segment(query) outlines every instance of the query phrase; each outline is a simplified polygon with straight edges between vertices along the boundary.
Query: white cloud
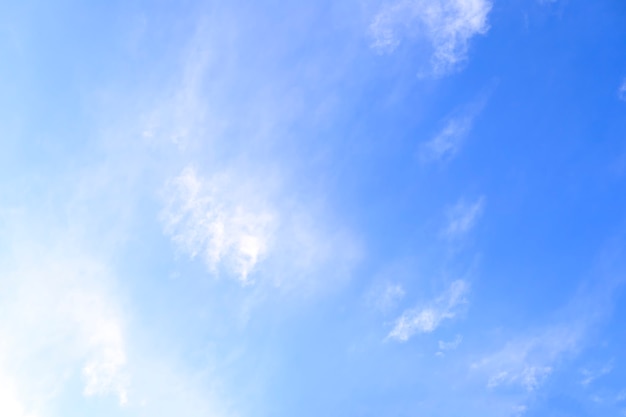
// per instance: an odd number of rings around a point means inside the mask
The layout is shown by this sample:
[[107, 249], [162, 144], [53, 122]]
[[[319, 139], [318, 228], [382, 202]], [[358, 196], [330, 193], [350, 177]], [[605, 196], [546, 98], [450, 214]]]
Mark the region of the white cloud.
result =
[[454, 158], [460, 150], [473, 126], [475, 118], [482, 112], [492, 91], [495, 87], [496, 83], [494, 83], [480, 94], [478, 98], [458, 110], [448, 117], [442, 130], [431, 139], [421, 144], [419, 150], [419, 157], [423, 163], [436, 162], [447, 162]]
[[459, 151], [463, 142], [471, 128], [473, 121], [473, 115], [467, 115], [462, 117], [450, 119], [442, 130], [431, 140], [422, 144], [420, 151], [420, 156], [423, 161], [446, 161], [452, 159]]
[[625, 78], [618, 89], [618, 96], [620, 100], [626, 101], [626, 78]]
[[400, 0], [383, 7], [373, 20], [369, 28], [373, 37], [372, 48], [380, 52], [391, 52], [398, 47], [404, 38], [425, 38], [432, 47], [431, 63], [433, 74], [443, 74], [453, 69], [460, 63], [466, 59], [470, 40], [477, 35], [486, 33], [489, 28], [487, 20], [491, 7], [491, 2], [487, 0]]
[[[509, 340], [503, 347], [475, 362], [471, 366], [472, 370], [485, 376], [488, 388], [496, 388], [502, 386], [519, 387], [528, 393], [537, 390], [549, 376], [561, 366], [563, 361], [577, 356], [591, 341], [590, 334], [607, 315], [610, 311], [614, 302], [614, 293], [623, 283], [622, 246], [610, 246], [603, 251], [601, 267], [596, 270], [597, 275], [593, 281], [583, 283], [577, 294], [558, 313], [558, 321], [518, 335]], [[611, 366], [604, 366], [599, 372], [610, 372]]]
[[83, 392], [87, 397], [114, 394], [122, 405], [127, 404], [128, 400], [129, 376], [127, 369], [127, 360], [125, 336], [121, 318], [95, 294], [75, 292], [71, 294], [68, 301], [71, 305], [79, 325], [86, 339], [86, 346], [89, 351], [86, 362], [82, 369], [85, 384]]
[[521, 416], [525, 414], [528, 408], [527, 406], [523, 405], [517, 405], [512, 407], [513, 416], [517, 416], [515, 417]]
[[599, 368], [585, 368], [581, 369], [581, 373], [583, 377], [581, 384], [586, 387], [596, 380], [612, 372], [613, 368], [613, 361], [611, 361]]
[[4, 417], [37, 417], [39, 414], [32, 412], [27, 412], [25, 409], [24, 401], [21, 399], [16, 391], [15, 383], [10, 376], [6, 375], [1, 368], [0, 371], [0, 414]]
[[447, 238], [453, 239], [461, 237], [469, 232], [473, 228], [484, 209], [485, 202], [485, 198], [482, 196], [473, 202], [468, 203], [464, 200], [460, 200], [457, 204], [448, 209], [447, 215], [448, 219], [447, 224], [442, 233]]
[[180, 175], [170, 182], [166, 190], [167, 202], [162, 216], [166, 231], [178, 245], [192, 257], [200, 255], [213, 273], [223, 269], [236, 275], [242, 284], [250, 284], [250, 275], [267, 254], [270, 248], [273, 232], [276, 227], [276, 214], [269, 208], [249, 197], [255, 190], [249, 188], [245, 190], [235, 188], [247, 184], [235, 183], [228, 174], [216, 175], [210, 178], [201, 178], [193, 168], [186, 168]]
[[124, 314], [114, 299], [109, 286], [113, 281], [108, 268], [97, 259], [80, 250], [70, 242], [24, 243], [19, 236], [5, 257], [1, 281], [4, 296], [1, 300], [5, 315], [0, 321], [0, 332], [3, 336], [0, 345], [0, 356], [4, 361], [5, 382], [12, 381], [12, 388], [5, 395], [15, 392], [30, 407], [45, 408], [45, 403], [58, 395], [74, 375], [81, 373], [85, 396], [114, 396], [121, 405], [128, 401], [129, 378], [127, 359]]
[[459, 313], [459, 308], [466, 303], [466, 295], [468, 291], [468, 284], [464, 281], [458, 280], [453, 282], [445, 293], [440, 296], [427, 306], [414, 308], [406, 311], [396, 320], [393, 328], [387, 337], [400, 342], [408, 341], [415, 333], [428, 333], [432, 332], [445, 320], [450, 320], [455, 318]]
[[457, 349], [461, 343], [463, 339], [461, 335], [457, 335], [454, 340], [453, 340], [449, 342], [445, 342], [441, 340], [438, 343], [439, 348], [439, 352], [437, 353], [442, 353], [446, 351], [449, 351]]
[[[141, 325], [131, 329], [131, 320], [121, 301], [129, 301], [119, 292], [117, 275], [110, 267], [110, 259], [103, 254], [92, 250], [91, 244], [79, 239], [68, 229], [57, 230], [47, 222], [43, 222], [44, 232], [32, 225], [40, 223], [31, 216], [8, 215], [3, 210], [0, 262], [0, 304], [3, 313], [0, 317], [0, 417], [43, 417], [52, 415], [51, 411], [70, 403], [73, 407], [94, 406], [94, 397], [100, 397], [98, 402], [110, 401], [124, 407], [124, 415], [172, 416], [178, 413], [188, 416], [216, 416], [229, 415], [223, 391], [212, 387], [214, 375], [196, 366], [192, 372], [181, 366], [180, 358], [168, 356], [163, 346], [141, 333]], [[211, 380], [206, 383], [193, 373], [202, 374], [202, 378]]]
[[268, 178], [261, 181], [243, 170], [233, 170], [207, 177], [201, 176], [193, 168], [186, 168], [181, 174], [169, 182], [164, 192], [166, 203], [162, 215], [165, 231], [177, 246], [192, 258], [199, 255], [213, 273], [221, 272], [235, 276], [242, 285], [254, 284], [254, 277], [266, 276], [273, 285], [287, 289], [294, 286], [309, 290], [317, 285], [302, 278], [315, 275], [324, 277], [338, 285], [340, 276], [346, 275], [360, 255], [360, 247], [351, 234], [340, 228], [331, 229], [325, 218], [311, 204], [307, 207], [280, 197], [268, 184]]
[[385, 282], [384, 284], [375, 286], [370, 292], [368, 299], [375, 309], [384, 313], [389, 311], [396, 306], [399, 301], [405, 296], [405, 291], [402, 285], [397, 283]]
[[543, 331], [513, 340], [506, 344], [501, 350], [486, 357], [471, 366], [473, 370], [487, 373], [487, 387], [494, 388], [501, 386], [519, 386], [528, 392], [536, 390], [554, 370], [554, 366], [563, 355], [573, 352], [578, 348], [582, 334], [582, 328], [575, 326], [562, 325], [548, 328]]

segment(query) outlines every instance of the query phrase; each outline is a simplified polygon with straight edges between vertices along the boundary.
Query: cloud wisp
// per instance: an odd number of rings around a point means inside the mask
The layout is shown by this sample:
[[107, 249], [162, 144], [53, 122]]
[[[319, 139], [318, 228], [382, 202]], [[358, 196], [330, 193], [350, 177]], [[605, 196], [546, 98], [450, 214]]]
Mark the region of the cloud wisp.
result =
[[618, 98], [623, 101], [626, 101], [626, 78], [624, 78], [618, 89]]
[[470, 287], [464, 280], [457, 280], [452, 283], [445, 293], [441, 295], [428, 305], [407, 310], [396, 320], [394, 326], [386, 338], [401, 342], [406, 342], [414, 335], [418, 333], [430, 333], [437, 329], [443, 321], [455, 319], [461, 311], [461, 307], [467, 303], [466, 296]]
[[373, 287], [369, 294], [368, 298], [371, 305], [378, 311], [384, 313], [390, 312], [406, 294], [404, 287], [400, 283], [384, 282], [386, 283]]
[[245, 285], [250, 283], [249, 276], [270, 250], [272, 234], [275, 229], [276, 217], [272, 210], [259, 203], [253, 203], [251, 199], [243, 199], [227, 174], [217, 175], [211, 178], [201, 178], [193, 168], [188, 167], [168, 184], [166, 192], [168, 196], [165, 209], [162, 216], [166, 231], [177, 245], [192, 257], [200, 256], [214, 274], [222, 270], [235, 274], [238, 280]]
[[448, 219], [445, 227], [442, 231], [442, 235], [448, 239], [458, 239], [464, 236], [472, 230], [484, 210], [485, 202], [485, 197], [482, 196], [472, 202], [468, 202], [462, 199], [447, 210], [447, 217]]
[[489, 0], [401, 0], [388, 5], [384, 6], [374, 18], [370, 26], [370, 30], [373, 38], [371, 47], [379, 53], [389, 53], [394, 51], [400, 44], [404, 38], [415, 39], [426, 39], [432, 48], [431, 67], [433, 75], [442, 75], [454, 69], [461, 63], [466, 60], [470, 41], [474, 36], [486, 33], [489, 29], [488, 16], [492, 6]]
[[[623, 285], [622, 272], [616, 274], [614, 265], [602, 273], [601, 278], [589, 285], [582, 287], [579, 292], [559, 313], [560, 320], [521, 334], [513, 338], [497, 351], [472, 364], [471, 369], [487, 376], [487, 387], [494, 389], [502, 386], [520, 387], [528, 393], [536, 391], [565, 359], [577, 356], [591, 341], [589, 337], [593, 330], [612, 308], [614, 293]], [[583, 373], [583, 385], [591, 383], [594, 379], [612, 371], [612, 364], [610, 363], [599, 370]], [[612, 264], [611, 256], [621, 256], [621, 250], [617, 250], [618, 255], [610, 251], [604, 254], [608, 265]]]
[[[125, 315], [108, 287], [113, 281], [110, 270], [98, 259], [68, 243], [52, 243], [44, 248], [39, 244], [20, 242], [12, 247], [12, 260], [3, 269], [1, 282], [4, 289], [3, 307], [8, 315], [0, 321], [0, 333], [4, 335], [0, 347], [0, 371], [0, 378], [12, 380], [10, 393], [14, 392], [23, 399], [22, 403], [34, 408], [46, 408], [46, 401], [53, 400], [79, 371], [85, 397], [115, 397], [121, 406], [129, 402], [130, 376], [128, 359]], [[30, 415], [19, 411], [15, 403], [13, 416]]]
[[581, 369], [581, 374], [583, 378], [580, 383], [584, 386], [588, 386], [598, 379], [602, 377], [611, 373], [614, 368], [614, 364], [613, 359], [603, 366], [598, 368], [585, 368]]
[[442, 340], [441, 339], [438, 343], [438, 347], [439, 349], [437, 353], [437, 356], [444, 356], [446, 352], [455, 350], [459, 347], [462, 342], [463, 339], [461, 335], [457, 335], [452, 341], [446, 342]]
[[445, 163], [450, 161], [456, 157], [462, 148], [475, 123], [475, 120], [485, 107], [490, 96], [497, 83], [495, 82], [480, 94], [478, 98], [448, 116], [442, 129], [435, 135], [431, 139], [420, 144], [418, 151], [418, 157], [422, 163]]
[[575, 351], [579, 346], [582, 336], [582, 327], [564, 325], [560, 326], [554, 326], [536, 334], [532, 334], [509, 342], [499, 351], [484, 358], [471, 366], [473, 370], [486, 371], [488, 375], [487, 388], [493, 388], [504, 386], [519, 386], [528, 392], [536, 390], [553, 371], [555, 363], [566, 353]]
[[461, 117], [450, 119], [442, 130], [432, 139], [422, 144], [420, 151], [420, 159], [425, 162], [436, 161], [448, 161], [455, 157], [459, 151], [467, 135], [471, 129], [473, 122], [473, 114]]
[[338, 275], [344, 275], [359, 257], [360, 250], [359, 245], [350, 233], [342, 229], [333, 229], [322, 221], [319, 214], [315, 216], [313, 207], [285, 201], [267, 185], [240, 170], [228, 171], [208, 176], [200, 175], [195, 169], [187, 167], [176, 177], [169, 181], [163, 193], [165, 202], [161, 217], [165, 232], [179, 249], [189, 257], [202, 259], [211, 273], [235, 277], [241, 285], [247, 286], [255, 283], [257, 277], [266, 277], [272, 285], [286, 289], [295, 285], [309, 289], [319, 285], [305, 278], [313, 275], [322, 275], [339, 282]]

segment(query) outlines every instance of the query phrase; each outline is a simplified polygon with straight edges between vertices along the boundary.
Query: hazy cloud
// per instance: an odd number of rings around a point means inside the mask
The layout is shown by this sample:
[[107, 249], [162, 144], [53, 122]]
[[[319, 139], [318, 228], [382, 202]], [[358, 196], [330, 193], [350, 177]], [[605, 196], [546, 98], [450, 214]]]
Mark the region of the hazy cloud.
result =
[[583, 378], [581, 381], [582, 386], [587, 386], [596, 380], [612, 372], [614, 367], [613, 361], [609, 361], [609, 362], [602, 366], [598, 368], [585, 368], [581, 369], [581, 374]]
[[473, 364], [471, 368], [477, 371], [486, 372], [488, 376], [487, 387], [492, 388], [509, 385], [518, 385], [528, 392], [537, 389], [552, 372], [555, 364], [564, 354], [575, 351], [579, 346], [583, 333], [583, 328], [575, 324], [567, 325], [553, 326], [537, 332], [518, 338], [507, 343], [501, 350], [494, 353]]
[[408, 341], [415, 333], [429, 333], [434, 331], [443, 321], [453, 319], [459, 314], [459, 307], [466, 303], [466, 295], [468, 291], [468, 285], [465, 281], [457, 280], [451, 284], [447, 291], [428, 305], [423, 307], [417, 307], [406, 311], [396, 320], [393, 328], [387, 337], [402, 342]]
[[403, 39], [426, 39], [432, 48], [431, 64], [433, 73], [439, 75], [449, 71], [466, 59], [470, 40], [476, 35], [486, 33], [489, 28], [487, 20], [491, 7], [491, 2], [487, 0], [401, 0], [384, 6], [374, 18], [370, 26], [370, 30], [373, 38], [372, 48], [381, 53], [390, 52], [396, 49]]
[[250, 274], [270, 249], [272, 234], [277, 222], [276, 215], [272, 209], [253, 199], [243, 197], [247, 194], [242, 188], [247, 184], [235, 183], [228, 174], [219, 174], [209, 178], [200, 177], [193, 168], [186, 168], [179, 176], [170, 181], [165, 193], [167, 197], [166, 206], [162, 216], [166, 231], [172, 238], [175, 243], [192, 257], [200, 256], [206, 263], [212, 272], [216, 273], [223, 269], [236, 275], [242, 284], [248, 284]]
[[369, 297], [369, 301], [374, 307], [376, 309], [382, 312], [387, 312], [397, 305], [397, 304], [405, 295], [405, 291], [402, 285], [397, 283], [385, 282], [384, 284], [375, 286], [370, 292]]
[[461, 335], [457, 335], [454, 340], [447, 342], [441, 340], [438, 342], [438, 346], [439, 350], [436, 355], [442, 356], [445, 352], [450, 351], [457, 349], [460, 345], [463, 339]]
[[433, 161], [446, 161], [452, 159], [459, 151], [463, 142], [471, 128], [473, 121], [473, 115], [466, 115], [468, 116], [450, 119], [445, 126], [434, 138], [427, 142], [423, 143], [420, 149], [420, 157], [424, 162]]
[[443, 231], [444, 236], [451, 239], [458, 238], [466, 234], [472, 229], [484, 210], [485, 198], [482, 196], [472, 202], [468, 202], [462, 199], [456, 204], [447, 210], [447, 223]]

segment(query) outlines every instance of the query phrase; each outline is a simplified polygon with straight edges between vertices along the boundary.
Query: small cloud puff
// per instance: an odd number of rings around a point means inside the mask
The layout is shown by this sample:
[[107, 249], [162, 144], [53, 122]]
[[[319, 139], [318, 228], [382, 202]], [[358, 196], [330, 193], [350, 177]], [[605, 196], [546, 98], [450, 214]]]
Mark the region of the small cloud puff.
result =
[[381, 53], [389, 53], [396, 49], [404, 37], [426, 38], [432, 48], [431, 67], [434, 75], [444, 74], [453, 69], [460, 63], [466, 59], [469, 42], [475, 35], [486, 33], [489, 28], [487, 18], [492, 6], [490, 0], [400, 0], [382, 8], [372, 21], [370, 28], [373, 39], [371, 47]]
[[462, 143], [470, 130], [473, 122], [473, 114], [467, 116], [450, 119], [442, 130], [432, 139], [422, 144], [420, 151], [420, 158], [423, 162], [438, 161], [447, 161], [451, 159], [457, 154], [461, 147]]
[[613, 371], [613, 360], [601, 367], [593, 369], [594, 368], [584, 368], [580, 371], [583, 378], [580, 383], [584, 386], [587, 386], [599, 378], [603, 377], [603, 376], [607, 375]]
[[626, 101], [626, 79], [625, 77], [618, 89], [618, 96], [620, 100], [625, 101]]
[[440, 340], [438, 343], [439, 351], [435, 354], [438, 356], [444, 356], [445, 352], [455, 350], [459, 347], [463, 339], [461, 335], [457, 335], [453, 341], [447, 342]]
[[333, 282], [336, 286], [342, 277], [349, 276], [349, 272], [360, 257], [360, 245], [350, 232], [334, 225], [314, 208], [314, 204], [305, 205], [283, 196], [269, 185], [261, 182], [252, 175], [243, 171], [231, 170], [203, 177], [192, 168], [185, 168], [182, 173], [168, 182], [164, 190], [165, 202], [161, 217], [165, 232], [177, 247], [192, 258], [200, 257], [212, 273], [224, 273], [235, 278], [244, 286], [253, 284], [256, 278], [266, 277], [274, 286], [288, 290], [298, 287], [309, 291], [323, 287], [322, 281]]
[[467, 302], [466, 297], [469, 287], [465, 281], [461, 280], [457, 280], [451, 284], [447, 291], [427, 306], [419, 308], [415, 308], [405, 311], [396, 321], [392, 330], [388, 335], [388, 338], [401, 342], [407, 342], [415, 333], [432, 333], [443, 321], [453, 319], [459, 314], [459, 307], [463, 305]]
[[472, 369], [476, 371], [482, 371], [487, 373], [487, 387], [492, 389], [502, 386], [519, 386], [527, 392], [535, 391], [552, 374], [554, 365], [564, 354], [576, 350], [582, 336], [580, 328], [567, 326], [560, 327], [554, 326], [538, 334], [533, 334], [511, 341], [501, 350], [486, 357], [480, 361], [472, 365]]
[[452, 159], [458, 154], [473, 126], [476, 118], [483, 110], [494, 87], [493, 84], [478, 96], [479, 97], [454, 113], [448, 117], [442, 130], [431, 139], [421, 144], [418, 155], [422, 163], [437, 162], [446, 162]]
[[384, 285], [379, 285], [372, 289], [369, 295], [368, 300], [375, 309], [383, 313], [388, 312], [397, 305], [397, 304], [405, 295], [405, 291], [402, 285], [397, 283], [386, 282]]
[[260, 203], [243, 197], [245, 193], [235, 189], [233, 183], [227, 175], [217, 175], [211, 178], [201, 178], [193, 168], [186, 168], [180, 175], [168, 183], [167, 192], [169, 197], [162, 215], [166, 233], [170, 235], [175, 243], [192, 257], [201, 256], [211, 271], [215, 273], [222, 269], [234, 274], [243, 285], [251, 283], [249, 276], [268, 252], [276, 220], [274, 212]]
[[467, 234], [475, 225], [478, 219], [483, 213], [485, 202], [485, 197], [482, 196], [472, 202], [468, 202], [462, 199], [455, 205], [448, 209], [447, 214], [448, 220], [446, 226], [442, 232], [443, 236], [449, 239], [457, 239]]

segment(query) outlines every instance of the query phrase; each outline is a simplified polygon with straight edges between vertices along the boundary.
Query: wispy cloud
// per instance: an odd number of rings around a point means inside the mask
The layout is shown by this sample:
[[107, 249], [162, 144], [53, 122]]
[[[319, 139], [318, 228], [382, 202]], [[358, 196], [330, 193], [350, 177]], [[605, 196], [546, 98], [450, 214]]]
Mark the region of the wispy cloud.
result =
[[317, 275], [320, 271], [330, 267], [336, 272], [323, 273], [333, 280], [345, 273], [359, 257], [360, 246], [351, 234], [340, 228], [332, 230], [321, 215], [314, 215], [313, 207], [285, 201], [278, 196], [280, 191], [272, 190], [267, 177], [262, 182], [242, 170], [236, 173], [229, 171], [207, 176], [200, 175], [195, 169], [187, 167], [180, 175], [169, 181], [163, 193], [165, 204], [161, 217], [166, 232], [179, 249], [193, 258], [200, 257], [212, 272], [236, 277], [243, 286], [255, 283], [254, 276], [266, 276], [276, 287], [289, 288], [296, 284], [310, 289], [320, 283], [304, 282], [300, 278], [312, 274]]
[[450, 119], [442, 130], [432, 139], [422, 144], [420, 148], [420, 157], [423, 162], [437, 161], [447, 161], [453, 158], [459, 151], [463, 143], [473, 124], [473, 115], [464, 116]]
[[452, 283], [446, 292], [437, 298], [428, 305], [421, 307], [417, 307], [406, 311], [396, 320], [393, 328], [388, 335], [388, 339], [393, 339], [400, 342], [407, 342], [415, 333], [432, 333], [443, 321], [453, 319], [460, 313], [460, 307], [467, 303], [466, 296], [469, 288], [467, 283], [462, 280], [457, 280]]
[[626, 78], [624, 78], [618, 89], [618, 96], [620, 100], [625, 101], [626, 101]]
[[447, 223], [441, 234], [447, 238], [452, 239], [460, 238], [472, 230], [478, 219], [483, 214], [485, 203], [485, 197], [482, 196], [472, 202], [468, 202], [462, 199], [447, 210]]
[[607, 375], [613, 371], [614, 365], [612, 360], [604, 365], [598, 368], [585, 368], [581, 369], [581, 374], [583, 378], [580, 383], [584, 386], [588, 386], [596, 380], [606, 375]]
[[486, 89], [477, 99], [458, 110], [448, 117], [443, 128], [431, 139], [422, 143], [419, 148], [418, 155], [422, 163], [441, 162], [447, 162], [455, 158], [463, 146], [474, 124], [475, 119], [483, 110], [496, 83]]
[[446, 342], [441, 340], [438, 342], [438, 346], [439, 350], [437, 353], [438, 356], [443, 356], [447, 351], [451, 351], [457, 349], [460, 345], [463, 339], [461, 335], [457, 335], [452, 341]]
[[115, 269], [110, 253], [97, 244], [98, 238], [88, 234], [89, 241], [82, 240], [86, 237], [75, 229], [91, 229], [82, 223], [80, 227], [57, 227], [45, 222], [42, 230], [40, 217], [26, 210], [8, 214], [0, 208], [0, 226], [3, 232], [0, 242], [4, 250], [0, 254], [0, 301], [3, 313], [0, 322], [0, 415], [10, 417], [44, 417], [69, 400], [78, 408], [87, 404], [108, 403], [107, 407], [118, 405], [129, 416], [142, 415], [167, 416], [179, 411], [188, 416], [227, 415], [224, 402], [204, 387], [176, 359], [168, 358], [164, 348], [154, 349], [156, 343], [142, 334], [141, 325], [134, 327], [137, 317], [127, 310], [128, 295], [120, 288], [120, 276]]
[[487, 387], [492, 388], [503, 386], [518, 386], [529, 392], [538, 389], [549, 376], [553, 373], [554, 369], [567, 354], [573, 354], [581, 348], [589, 323], [585, 318], [554, 324], [519, 336], [508, 342], [503, 348], [496, 352], [488, 355], [479, 361], [472, 364], [472, 369], [487, 375]]
[[432, 48], [431, 66], [433, 74], [440, 75], [450, 71], [466, 59], [470, 40], [476, 35], [485, 33], [489, 30], [488, 21], [488, 15], [492, 7], [490, 0], [401, 0], [383, 7], [373, 20], [370, 27], [373, 38], [372, 46], [377, 52], [386, 53], [391, 52], [397, 48], [404, 38], [425, 38], [430, 44]]
[[371, 297], [373, 303], [376, 309], [383, 312], [386, 312], [393, 308], [405, 295], [405, 291], [402, 285], [395, 283], [386, 282], [382, 287], [378, 287], [373, 290]]
[[71, 375], [68, 370], [79, 368], [85, 396], [114, 396], [122, 406], [128, 402], [130, 375], [128, 366], [125, 316], [108, 287], [112, 282], [109, 269], [97, 259], [67, 243], [48, 244], [45, 248], [39, 244], [21, 242], [13, 247], [11, 262], [3, 268], [1, 281], [4, 291], [3, 307], [7, 315], [0, 323], [0, 331], [4, 335], [0, 348], [0, 359], [9, 360], [7, 372], [15, 381], [13, 390], [23, 396], [28, 406], [36, 409], [59, 392]]
[[166, 207], [162, 216], [166, 231], [178, 245], [192, 257], [201, 256], [212, 272], [216, 273], [223, 269], [235, 274], [242, 284], [248, 284], [250, 274], [270, 249], [272, 236], [278, 220], [272, 209], [251, 198], [242, 198], [252, 192], [252, 188], [245, 191], [236, 187], [245, 187], [246, 184], [234, 183], [228, 174], [216, 175], [210, 178], [201, 178], [193, 168], [186, 168], [181, 174], [170, 182], [165, 192], [167, 196]]
[[[612, 303], [611, 299], [615, 290], [622, 282], [620, 277], [612, 276], [605, 281], [601, 280], [592, 287], [584, 287], [560, 313], [561, 320], [527, 332], [512, 339], [501, 349], [474, 363], [472, 369], [487, 375], [487, 386], [491, 388], [502, 386], [518, 386], [529, 392], [538, 389], [543, 383], [567, 357], [572, 357], [580, 353], [589, 342], [589, 332], [606, 313]], [[610, 372], [611, 366], [605, 366], [598, 372], [591, 372], [582, 382], [591, 382], [603, 373]]]

